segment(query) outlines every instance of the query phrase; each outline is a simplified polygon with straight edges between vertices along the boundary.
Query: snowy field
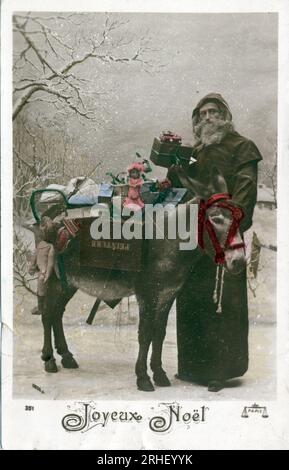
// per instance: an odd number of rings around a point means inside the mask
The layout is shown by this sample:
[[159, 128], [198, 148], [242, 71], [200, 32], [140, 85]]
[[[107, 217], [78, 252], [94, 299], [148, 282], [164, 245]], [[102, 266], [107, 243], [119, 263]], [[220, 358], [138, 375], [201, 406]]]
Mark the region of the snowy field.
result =
[[[14, 398], [53, 399], [98, 399], [140, 400], [149, 399], [164, 400], [185, 399], [214, 400], [271, 400], [275, 398], [276, 376], [276, 356], [275, 275], [276, 252], [262, 247], [257, 281], [251, 281], [256, 298], [249, 289], [250, 321], [250, 332], [249, 337], [250, 359], [249, 370], [242, 378], [229, 381], [228, 387], [217, 393], [209, 393], [205, 387], [180, 381], [175, 378], [177, 363], [175, 308], [170, 312], [169, 321], [163, 354], [163, 365], [172, 383], [170, 388], [157, 388], [154, 393], [141, 392], [136, 389], [134, 369], [138, 348], [137, 335], [138, 309], [135, 300], [131, 297], [129, 308], [127, 299], [123, 299], [122, 303], [113, 310], [102, 304], [91, 327], [85, 323], [95, 299], [79, 291], [68, 304], [64, 317], [64, 324], [68, 344], [80, 366], [77, 370], [63, 369], [57, 356], [59, 371], [55, 374], [49, 374], [45, 372], [40, 358], [43, 338], [41, 317], [31, 315], [31, 310], [36, 304], [36, 298], [18, 287], [15, 291], [14, 327]], [[262, 244], [275, 244], [275, 212], [256, 209], [254, 228]], [[39, 392], [33, 385], [39, 386], [44, 393]], [[266, 220], [266, 231], [262, 229]]]
[[[156, 388], [155, 394], [137, 391], [135, 382], [134, 367], [138, 349], [137, 334], [137, 306], [133, 301], [130, 306], [130, 315], [128, 315], [126, 299], [115, 311], [105, 308], [99, 311], [92, 326], [86, 325], [86, 318], [94, 300], [79, 291], [68, 305], [64, 320], [67, 341], [80, 366], [77, 370], [62, 369], [60, 358], [56, 358], [59, 368], [58, 374], [49, 374], [45, 372], [40, 358], [42, 345], [42, 327], [41, 318], [30, 314], [31, 303], [26, 295], [22, 304], [17, 306], [15, 311], [14, 362], [14, 398], [59, 399], [136, 400], [153, 399], [159, 400], [212, 399], [231, 399], [266, 400], [275, 398], [275, 324], [250, 321], [250, 368], [243, 378], [228, 382], [229, 387], [215, 394], [207, 391], [205, 387], [180, 381], [173, 376], [177, 371], [177, 355], [175, 325], [175, 309], [171, 310], [163, 354], [163, 365], [172, 383], [171, 388]], [[33, 384], [44, 390], [43, 394], [33, 388]]]

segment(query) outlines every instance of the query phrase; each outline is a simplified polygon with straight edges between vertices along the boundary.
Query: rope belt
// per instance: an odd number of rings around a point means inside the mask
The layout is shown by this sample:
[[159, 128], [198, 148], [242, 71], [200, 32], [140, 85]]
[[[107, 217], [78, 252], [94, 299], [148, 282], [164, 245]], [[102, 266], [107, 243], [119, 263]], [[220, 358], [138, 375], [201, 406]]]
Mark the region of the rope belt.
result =
[[[223, 292], [224, 278], [225, 251], [231, 249], [229, 250], [244, 248], [245, 246], [244, 242], [232, 244], [239, 227], [240, 223], [244, 216], [243, 210], [240, 208], [235, 206], [227, 201], [231, 199], [231, 195], [227, 193], [220, 193], [212, 196], [207, 201], [203, 200], [200, 201], [198, 220], [198, 242], [201, 248], [205, 249], [204, 240], [204, 232], [206, 229], [215, 251], [215, 262], [217, 266], [215, 285], [213, 296], [214, 303], [217, 303], [217, 313], [222, 313], [222, 308], [221, 304]], [[214, 206], [212, 205], [230, 210], [232, 214], [232, 222], [224, 245], [222, 246], [217, 237], [212, 223], [206, 216], [207, 209]], [[219, 295], [219, 301], [218, 298], [218, 288], [220, 272], [221, 268], [221, 279]]]

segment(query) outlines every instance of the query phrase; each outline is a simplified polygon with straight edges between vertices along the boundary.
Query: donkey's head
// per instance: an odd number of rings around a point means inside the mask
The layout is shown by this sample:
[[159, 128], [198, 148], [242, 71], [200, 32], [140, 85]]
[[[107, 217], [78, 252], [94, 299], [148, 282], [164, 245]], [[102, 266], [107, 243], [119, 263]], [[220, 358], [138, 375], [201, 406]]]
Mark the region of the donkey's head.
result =
[[[223, 258], [224, 264], [226, 268], [230, 273], [235, 274], [239, 273], [245, 269], [246, 265], [246, 260], [243, 240], [238, 229], [234, 230], [233, 228], [241, 214], [240, 209], [236, 208], [233, 204], [228, 193], [228, 188], [225, 179], [218, 169], [213, 168], [211, 173], [210, 186], [205, 186], [201, 183], [187, 176], [182, 168], [178, 167], [178, 175], [183, 185], [189, 190], [193, 192], [199, 204], [199, 242], [207, 253], [210, 256], [217, 261]], [[232, 231], [235, 232], [231, 237]]]

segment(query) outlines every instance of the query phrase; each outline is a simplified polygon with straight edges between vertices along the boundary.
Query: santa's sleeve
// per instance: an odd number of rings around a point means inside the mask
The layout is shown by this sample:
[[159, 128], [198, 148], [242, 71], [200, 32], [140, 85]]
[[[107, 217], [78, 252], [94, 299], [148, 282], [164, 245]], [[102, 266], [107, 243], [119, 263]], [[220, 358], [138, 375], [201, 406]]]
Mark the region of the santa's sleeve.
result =
[[252, 220], [254, 209], [257, 199], [258, 169], [258, 162], [262, 160], [262, 157], [257, 147], [253, 142], [248, 140], [243, 143], [239, 146], [235, 155], [235, 182], [232, 193], [232, 199], [233, 203], [242, 208], [244, 213], [244, 217], [242, 220], [240, 228], [242, 232], [246, 231], [252, 224]]
[[175, 165], [174, 165], [169, 168], [167, 173], [166, 178], [169, 179], [172, 185], [172, 187], [176, 187], [179, 188], [183, 186], [182, 183], [181, 183], [177, 173], [177, 169]]
[[[178, 175], [179, 167], [176, 165], [172, 165], [168, 170], [166, 177], [168, 179], [171, 181], [173, 187], [180, 188], [184, 187]], [[196, 165], [197, 160], [195, 160], [195, 162], [191, 164], [184, 165], [182, 166], [186, 174], [191, 178], [198, 179], [197, 164]]]

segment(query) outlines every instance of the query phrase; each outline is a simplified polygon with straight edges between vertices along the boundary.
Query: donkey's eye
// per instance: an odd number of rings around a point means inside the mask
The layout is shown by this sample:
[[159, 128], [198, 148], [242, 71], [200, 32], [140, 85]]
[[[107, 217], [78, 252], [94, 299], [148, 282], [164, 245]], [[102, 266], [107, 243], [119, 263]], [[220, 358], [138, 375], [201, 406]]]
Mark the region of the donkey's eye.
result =
[[224, 223], [224, 218], [221, 216], [212, 216], [211, 219], [212, 222], [216, 224], [219, 224], [220, 225]]

